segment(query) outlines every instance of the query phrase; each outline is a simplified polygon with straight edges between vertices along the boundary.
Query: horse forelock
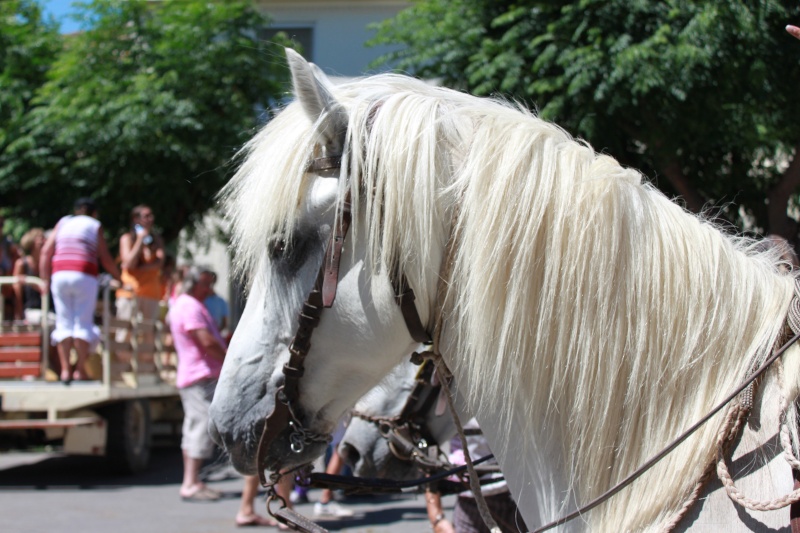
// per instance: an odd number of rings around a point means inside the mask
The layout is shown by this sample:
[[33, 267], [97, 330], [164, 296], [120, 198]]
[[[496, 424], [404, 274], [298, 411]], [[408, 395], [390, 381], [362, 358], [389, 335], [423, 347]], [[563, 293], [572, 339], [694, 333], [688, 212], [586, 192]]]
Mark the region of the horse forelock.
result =
[[[563, 441], [562, 468], [567, 469], [570, 489], [563, 502], [587, 501], [635, 469], [724, 397], [754, 364], [764, 360], [778, 335], [792, 292], [792, 280], [775, 273], [775, 254], [750, 252], [752, 241], [723, 235], [715, 226], [670, 202], [636, 172], [576, 141], [559, 128], [501, 102], [480, 99], [395, 76], [379, 76], [336, 87], [333, 93], [347, 111], [349, 123], [343, 159], [355, 211], [351, 239], [368, 239], [367, 268], [374, 272], [398, 267], [416, 290], [438, 274], [440, 254], [454, 222], [458, 243], [449, 289], [445, 334], [455, 339], [450, 361], [476, 415], [502, 416], [510, 438], [523, 439], [535, 455], [537, 434], [545, 428]], [[257, 268], [269, 233], [291, 231], [309, 179], [304, 169], [314, 149], [314, 127], [292, 103], [249, 144], [244, 164], [225, 191], [241, 268]], [[714, 455], [713, 438], [721, 422], [718, 416], [636, 483], [586, 517], [593, 530], [630, 530], [665, 520], [679, 505]], [[423, 320], [429, 321], [436, 291], [418, 290], [417, 299]], [[523, 411], [528, 427], [512, 428], [510, 414], [515, 409]]]

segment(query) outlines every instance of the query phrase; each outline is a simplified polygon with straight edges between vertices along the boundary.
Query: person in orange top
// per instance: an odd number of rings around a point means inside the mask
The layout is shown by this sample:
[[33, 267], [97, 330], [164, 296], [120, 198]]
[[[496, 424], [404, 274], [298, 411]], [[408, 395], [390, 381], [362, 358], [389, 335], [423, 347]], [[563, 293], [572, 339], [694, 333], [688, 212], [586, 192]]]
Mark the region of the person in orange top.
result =
[[[131, 230], [120, 237], [121, 277], [122, 286], [116, 293], [117, 319], [126, 320], [132, 319], [133, 303], [135, 298], [137, 308], [144, 320], [153, 320], [158, 317], [159, 303], [163, 289], [161, 281], [161, 269], [165, 260], [163, 240], [153, 229], [155, 219], [151, 208], [145, 205], [140, 205], [133, 208], [131, 214]], [[118, 342], [124, 341], [125, 332], [119, 331], [117, 337]]]

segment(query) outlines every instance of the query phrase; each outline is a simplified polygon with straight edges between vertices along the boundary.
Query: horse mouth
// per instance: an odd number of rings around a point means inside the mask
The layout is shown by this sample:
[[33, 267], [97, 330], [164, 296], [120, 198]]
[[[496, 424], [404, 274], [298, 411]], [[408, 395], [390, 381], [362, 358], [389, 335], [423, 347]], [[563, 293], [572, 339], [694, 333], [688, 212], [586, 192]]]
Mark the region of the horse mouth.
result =
[[[310, 463], [326, 452], [327, 443], [312, 443], [299, 450], [291, 448], [290, 436], [292, 429], [288, 427], [279, 433], [278, 437], [266, 446], [266, 450], [260, 451], [260, 439], [263, 429], [263, 421], [259, 426], [254, 428], [255, 440], [251, 438], [236, 442], [226, 444], [225, 449], [228, 453], [233, 467], [239, 472], [245, 475], [256, 475], [261, 470], [272, 472], [283, 471]], [[261, 464], [259, 466], [259, 457], [261, 451]]]

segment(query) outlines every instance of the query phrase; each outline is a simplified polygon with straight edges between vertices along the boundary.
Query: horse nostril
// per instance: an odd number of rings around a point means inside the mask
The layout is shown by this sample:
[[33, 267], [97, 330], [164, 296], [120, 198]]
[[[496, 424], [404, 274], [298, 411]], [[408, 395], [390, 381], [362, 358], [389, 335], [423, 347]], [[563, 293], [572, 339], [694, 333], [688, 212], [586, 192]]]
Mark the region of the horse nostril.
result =
[[343, 460], [352, 468], [356, 467], [360, 460], [360, 454], [358, 450], [353, 446], [347, 442], [343, 442], [339, 448], [339, 453]]

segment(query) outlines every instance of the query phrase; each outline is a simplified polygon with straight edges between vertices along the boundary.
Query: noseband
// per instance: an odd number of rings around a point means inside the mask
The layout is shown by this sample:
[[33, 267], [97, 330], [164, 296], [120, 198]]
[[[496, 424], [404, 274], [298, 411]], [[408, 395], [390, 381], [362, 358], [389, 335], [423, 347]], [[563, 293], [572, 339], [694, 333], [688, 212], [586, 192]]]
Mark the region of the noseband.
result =
[[[350, 193], [347, 193], [341, 211], [326, 247], [324, 258], [313, 287], [303, 304], [298, 321], [298, 327], [288, 349], [290, 354], [289, 361], [283, 366], [284, 384], [276, 391], [273, 411], [266, 416], [257, 454], [257, 465], [262, 485], [267, 486], [265, 458], [269, 447], [287, 426], [291, 428], [289, 438], [291, 450], [295, 453], [302, 453], [306, 446], [315, 443], [328, 444], [332, 436], [311, 431], [304, 426], [297, 410], [299, 399], [299, 382], [305, 371], [304, 362], [311, 347], [311, 337], [320, 320], [323, 309], [332, 307], [336, 294], [342, 248], [351, 223]], [[413, 290], [409, 287], [405, 276], [401, 274], [399, 280], [392, 279], [396, 300], [412, 338], [419, 343], [429, 343], [432, 339], [423, 326], [415, 305]], [[341, 155], [314, 159], [305, 170], [327, 177], [332, 172], [341, 168]]]

